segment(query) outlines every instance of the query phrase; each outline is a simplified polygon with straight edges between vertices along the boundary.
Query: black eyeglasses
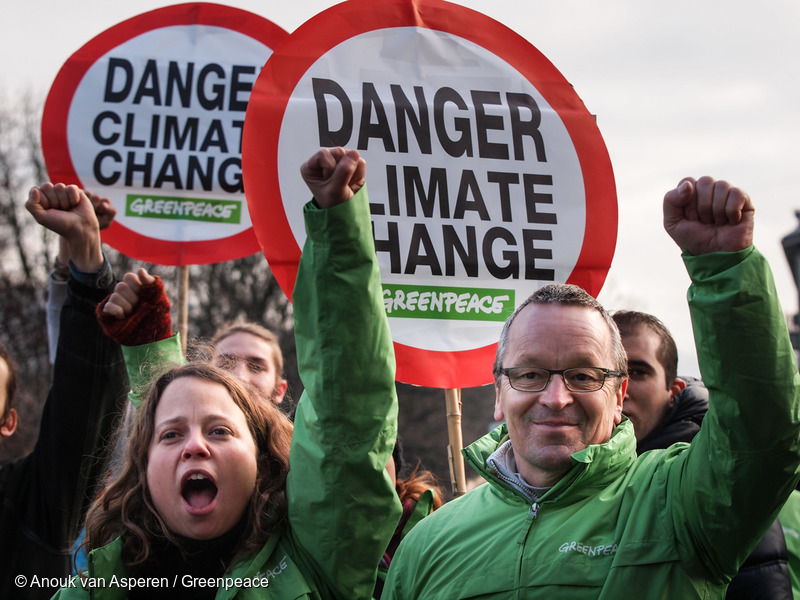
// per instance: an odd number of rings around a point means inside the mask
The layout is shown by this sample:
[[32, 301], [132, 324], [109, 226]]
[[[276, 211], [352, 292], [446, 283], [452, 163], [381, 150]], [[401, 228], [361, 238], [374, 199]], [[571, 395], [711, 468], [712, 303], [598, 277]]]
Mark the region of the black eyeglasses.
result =
[[532, 392], [540, 392], [546, 389], [553, 375], [560, 375], [569, 391], [576, 392], [593, 392], [601, 389], [607, 378], [623, 377], [623, 373], [604, 368], [594, 367], [581, 367], [557, 370], [529, 367], [502, 368], [501, 372], [507, 377], [512, 388], [519, 391]]

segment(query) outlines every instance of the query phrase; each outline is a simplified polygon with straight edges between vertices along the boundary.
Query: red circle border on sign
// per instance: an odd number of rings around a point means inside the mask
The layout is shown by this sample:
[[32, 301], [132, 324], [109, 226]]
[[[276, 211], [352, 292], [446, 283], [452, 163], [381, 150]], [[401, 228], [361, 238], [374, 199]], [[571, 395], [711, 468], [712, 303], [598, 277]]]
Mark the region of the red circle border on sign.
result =
[[[581, 286], [594, 296], [600, 292], [612, 260], [616, 241], [618, 216], [614, 178], [610, 158], [595, 121], [571, 86], [549, 60], [518, 34], [482, 13], [441, 0], [348, 0], [317, 15], [298, 28], [271, 57], [255, 84], [246, 115], [243, 139], [243, 175], [253, 227], [274, 275], [286, 294], [291, 298], [301, 251], [291, 232], [280, 193], [278, 150], [283, 117], [292, 94], [305, 73], [323, 55], [347, 39], [379, 29], [411, 26], [437, 30], [464, 38], [497, 55], [522, 74], [541, 94], [559, 115], [573, 143], [581, 168], [586, 194], [586, 221], [592, 227], [585, 227], [583, 245], [574, 269], [567, 281]], [[395, 342], [397, 381], [430, 387], [447, 388], [475, 387], [493, 382], [492, 367], [497, 344], [462, 351], [444, 352], [415, 348]]]
[[[42, 148], [50, 180], [83, 186], [70, 156], [67, 129], [68, 118], [72, 99], [86, 73], [97, 60], [118, 46], [138, 36], [163, 27], [187, 25], [203, 25], [227, 28], [252, 38], [273, 50], [289, 36], [288, 32], [265, 18], [245, 10], [214, 3], [184, 3], [157, 9], [138, 15], [117, 24], [93, 38], [73, 54], [61, 68], [47, 96], [42, 117]], [[174, 242], [145, 236], [116, 222], [112, 222], [111, 226], [102, 232], [102, 240], [129, 257], [156, 264], [169, 265], [209, 264], [253, 255], [261, 250], [252, 227], [233, 236], [208, 241]]]

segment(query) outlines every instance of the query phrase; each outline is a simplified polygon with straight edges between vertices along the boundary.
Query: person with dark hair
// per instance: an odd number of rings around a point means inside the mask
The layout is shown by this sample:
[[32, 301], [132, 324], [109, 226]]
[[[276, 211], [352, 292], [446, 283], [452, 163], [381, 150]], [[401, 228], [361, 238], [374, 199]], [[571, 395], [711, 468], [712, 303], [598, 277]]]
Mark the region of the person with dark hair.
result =
[[[127, 444], [123, 472], [96, 501], [87, 524], [88, 569], [59, 591], [58, 600], [93, 597], [92, 582], [134, 576], [172, 582], [167, 589], [115, 590], [117, 598], [214, 598], [218, 593], [239, 598], [312, 599], [369, 598], [374, 588], [378, 564], [401, 514], [400, 504], [384, 467], [390, 458], [397, 431], [397, 401], [395, 389], [393, 347], [384, 308], [363, 177], [364, 161], [356, 152], [324, 148], [311, 157], [300, 170], [314, 197], [304, 208], [308, 236], [302, 253], [293, 297], [299, 369], [306, 388], [298, 403], [287, 467], [282, 443], [268, 447], [272, 437], [288, 440], [292, 425], [273, 402], [259, 396], [256, 388], [210, 364], [194, 367], [214, 376], [187, 374], [178, 366], [147, 395]], [[143, 322], [111, 295], [101, 310], [113, 315], [121, 307], [120, 330], [133, 331], [126, 321]], [[214, 586], [193, 583], [198, 552]], [[281, 416], [277, 422], [252, 418], [256, 411]], [[252, 396], [252, 402], [239, 402], [238, 396]]]
[[632, 421], [637, 441], [637, 454], [656, 448], [665, 448], [676, 442], [690, 442], [700, 429], [702, 421], [708, 409], [708, 391], [699, 379], [678, 377], [678, 352], [674, 339], [662, 322], [654, 316], [642, 312], [620, 310], [611, 315], [619, 329], [628, 358], [629, 380], [623, 406], [623, 413]]
[[[629, 380], [623, 404], [623, 413], [632, 421], [637, 440], [637, 454], [657, 448], [666, 448], [677, 442], [691, 442], [700, 429], [702, 421], [708, 409], [708, 391], [699, 379], [693, 378], [679, 378], [677, 345], [667, 327], [656, 316], [637, 311], [623, 310], [614, 312], [612, 316], [619, 329], [628, 358]], [[743, 564], [726, 591], [726, 600], [792, 600], [792, 590], [787, 546], [780, 522], [776, 519]]]
[[[95, 305], [113, 288], [114, 276], [102, 250], [98, 221], [91, 201], [79, 187], [47, 183], [31, 190], [25, 206], [39, 224], [61, 236], [68, 249], [70, 274], [67, 298], [60, 313], [60, 330], [54, 364], [52, 386], [44, 405], [38, 438], [32, 453], [0, 468], [0, 537], [2, 544], [0, 567], [0, 598], [50, 598], [58, 587], [57, 580], [70, 574], [70, 549], [84, 514], [105, 472], [104, 462], [99, 458], [123, 406], [127, 384], [123, 360], [118, 345], [104, 335], [94, 316]], [[0, 429], [0, 441], [14, 433], [18, 419], [15, 408], [15, 368], [6, 350], [2, 348], [0, 364], [0, 392], [3, 420]]]
[[682, 251], [692, 282], [688, 295], [702, 374], [710, 393], [708, 413], [692, 442], [637, 454], [633, 423], [622, 412], [628, 384], [628, 359], [616, 323], [596, 300], [575, 285], [551, 284], [533, 293], [508, 319], [501, 334], [495, 361], [495, 419], [505, 423], [464, 450], [466, 460], [489, 482], [449, 502], [417, 524], [400, 545], [391, 565], [382, 596], [383, 600], [435, 598], [674, 598], [723, 599], [729, 582], [774, 519], [800, 477], [800, 382], [785, 319], [767, 262], [753, 246], [754, 209], [748, 194], [722, 180], [686, 178], [664, 196], [664, 227]]

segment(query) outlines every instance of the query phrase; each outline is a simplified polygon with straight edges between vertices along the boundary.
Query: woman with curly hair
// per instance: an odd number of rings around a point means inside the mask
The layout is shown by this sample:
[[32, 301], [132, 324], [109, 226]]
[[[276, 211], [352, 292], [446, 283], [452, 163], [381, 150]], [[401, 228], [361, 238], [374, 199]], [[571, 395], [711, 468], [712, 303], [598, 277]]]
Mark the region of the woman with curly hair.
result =
[[[175, 573], [190, 577], [177, 585], [193, 582], [192, 577], [221, 577], [237, 558], [258, 552], [272, 535], [278, 534], [286, 513], [285, 482], [288, 471], [292, 424], [273, 403], [266, 402], [234, 375], [207, 363], [192, 363], [170, 369], [153, 383], [127, 441], [121, 472], [88, 511], [85, 544], [89, 551], [106, 546], [111, 539], [115, 541], [104, 552], [115, 574], [135, 578], [166, 578], [173, 583]], [[153, 597], [153, 590], [133, 588], [127, 598]], [[191, 589], [192, 597], [215, 596], [216, 589]]]

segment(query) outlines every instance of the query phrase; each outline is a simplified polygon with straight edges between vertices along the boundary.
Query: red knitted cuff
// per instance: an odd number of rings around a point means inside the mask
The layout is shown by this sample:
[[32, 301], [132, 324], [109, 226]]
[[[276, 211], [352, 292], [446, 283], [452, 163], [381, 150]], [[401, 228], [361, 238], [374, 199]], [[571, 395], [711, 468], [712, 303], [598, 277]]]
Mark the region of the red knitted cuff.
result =
[[96, 314], [99, 322], [106, 334], [112, 339], [122, 345], [129, 346], [135, 346], [162, 340], [172, 336], [170, 304], [160, 277], [156, 276], [153, 283], [143, 286], [139, 293], [139, 300], [134, 309], [132, 314], [122, 320], [102, 312], [102, 308], [111, 296], [107, 297], [96, 307]]

